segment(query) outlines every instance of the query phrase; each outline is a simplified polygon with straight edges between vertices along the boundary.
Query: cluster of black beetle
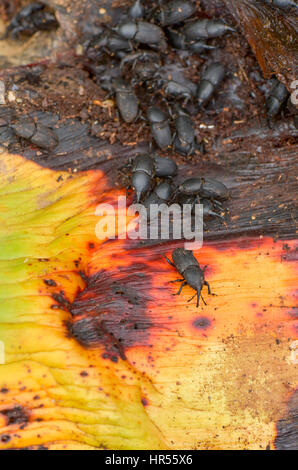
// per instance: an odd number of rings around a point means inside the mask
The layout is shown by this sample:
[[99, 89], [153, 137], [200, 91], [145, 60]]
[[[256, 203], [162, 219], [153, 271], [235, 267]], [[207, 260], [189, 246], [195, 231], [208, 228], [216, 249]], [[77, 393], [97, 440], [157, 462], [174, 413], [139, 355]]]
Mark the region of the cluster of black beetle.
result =
[[[137, 203], [141, 201], [148, 210], [151, 204], [167, 204], [174, 201], [181, 205], [186, 204], [191, 204], [193, 209], [196, 203], [202, 204], [204, 208], [204, 215], [207, 216], [223, 217], [215, 210], [222, 210], [222, 201], [229, 197], [229, 190], [223, 183], [215, 179], [210, 178], [196, 177], [187, 179], [178, 186], [174, 186], [171, 180], [177, 175], [178, 169], [177, 165], [174, 160], [157, 155], [141, 154], [128, 164], [131, 170], [131, 179], [129, 187], [131, 187], [135, 190]], [[166, 178], [166, 181], [162, 181], [155, 185], [155, 178], [161, 179]]]
[[[174, 49], [186, 49], [192, 52], [202, 53], [202, 51], [215, 48], [207, 43], [208, 39], [220, 37], [226, 33], [236, 31], [231, 27], [217, 19], [204, 19], [189, 20], [196, 10], [195, 4], [191, 1], [181, 0], [173, 0], [166, 4], [160, 3], [158, 7], [145, 11], [140, 0], [136, 0], [128, 12], [130, 19], [123, 21], [113, 29], [105, 30], [88, 43], [86, 48], [87, 56], [95, 53], [104, 51], [120, 61], [120, 72], [126, 65], [131, 64], [133, 72], [133, 78], [129, 84], [117, 75], [113, 78], [113, 70], [108, 71], [104, 66], [95, 68], [95, 72], [98, 76], [102, 87], [115, 95], [117, 106], [123, 120], [128, 123], [134, 122], [140, 115], [139, 108], [139, 102], [134, 90], [136, 84], [146, 85], [147, 89], [151, 91], [159, 90], [163, 94], [176, 100], [183, 100], [183, 105], [196, 99], [198, 108], [207, 103], [218, 88], [225, 77], [225, 69], [223, 65], [217, 62], [213, 63], [206, 68], [198, 85], [184, 77], [171, 79], [162, 74], [161, 55], [167, 48], [169, 42]], [[146, 117], [150, 125], [152, 136], [156, 144], [161, 150], [165, 150], [172, 146], [175, 151], [185, 155], [191, 155], [194, 151], [203, 149], [196, 141], [194, 123], [183, 107], [176, 105], [166, 112], [156, 106], [150, 106], [147, 111]], [[172, 136], [169, 114], [174, 120], [175, 132]], [[148, 48], [141, 50], [134, 50], [139, 45]], [[173, 29], [173, 25], [178, 25], [178, 29]]]
[[[158, 205], [167, 204], [174, 201], [180, 205], [190, 204], [194, 210], [196, 204], [203, 204], [203, 217], [224, 217], [217, 211], [222, 211], [222, 201], [229, 197], [229, 190], [223, 183], [215, 179], [200, 177], [195, 177], [187, 179], [178, 186], [172, 184], [171, 179], [177, 175], [178, 169], [177, 165], [174, 160], [157, 155], [141, 154], [136, 157], [129, 165], [131, 170], [131, 177], [130, 186], [135, 190], [137, 203], [141, 201], [148, 211], [154, 205]], [[183, 282], [177, 294], [178, 296], [181, 292], [183, 287], [187, 284], [196, 289], [197, 301], [197, 308], [199, 305], [200, 296], [205, 304], [205, 302], [201, 294], [202, 286], [207, 285], [209, 294], [211, 294], [210, 287], [204, 276], [205, 267], [202, 270], [192, 251], [178, 248], [173, 251], [172, 255], [173, 263], [166, 257], [165, 257], [170, 264], [176, 268], [183, 278], [171, 282]], [[156, 178], [161, 179], [166, 178], [166, 181], [162, 181], [155, 185]]]
[[[128, 19], [120, 23], [114, 28], [97, 27], [96, 35], [86, 44], [86, 53], [88, 57], [98, 59], [104, 52], [120, 61], [120, 68], [107, 70], [106, 65], [93, 66], [93, 72], [98, 76], [102, 88], [114, 94], [119, 112], [123, 120], [128, 123], [134, 122], [140, 115], [139, 102], [134, 90], [135, 85], [145, 85], [148, 91], [161, 90], [164, 95], [184, 102], [181, 106], [176, 104], [166, 112], [156, 106], [149, 106], [146, 117], [149, 122], [153, 139], [160, 150], [166, 150], [171, 146], [177, 152], [183, 155], [190, 155], [196, 150], [203, 150], [196, 141], [194, 125], [191, 118], [185, 110], [185, 104], [195, 101], [198, 109], [207, 103], [225, 78], [226, 71], [222, 63], [214, 62], [205, 69], [198, 85], [184, 77], [177, 79], [170, 79], [162, 75], [161, 57], [170, 43], [173, 48], [199, 54], [216, 47], [207, 43], [208, 39], [217, 38], [235, 30], [220, 20], [203, 18], [190, 20], [196, 9], [194, 2], [190, 0], [172, 0], [165, 4], [159, 0], [158, 6], [145, 9], [140, 0], [135, 0], [128, 12]], [[148, 210], [152, 204], [167, 204], [174, 201], [180, 205], [191, 204], [194, 210], [196, 204], [203, 204], [203, 215], [222, 218], [222, 201], [229, 197], [229, 191], [223, 183], [214, 179], [201, 177], [188, 179], [178, 186], [174, 186], [172, 179], [176, 176], [178, 169], [176, 163], [169, 158], [163, 158], [157, 155], [142, 154], [137, 156], [129, 165], [131, 170], [131, 178], [129, 186], [135, 190], [137, 202], [141, 202]], [[30, 35], [39, 30], [52, 28], [58, 26], [54, 14], [48, 11], [42, 3], [35, 2], [22, 9], [13, 19], [7, 29], [6, 34], [16, 38], [21, 34]], [[190, 285], [196, 292], [198, 308], [202, 288], [206, 284], [211, 295], [210, 287], [204, 276], [205, 267], [202, 269], [191, 251], [178, 248], [172, 252], [172, 261], [165, 258], [184, 277], [173, 282], [182, 282], [178, 295], [186, 284]], [[38, 145], [43, 143], [45, 135], [50, 137], [50, 147], [55, 146], [56, 138], [52, 130], [38, 125], [30, 119], [13, 126], [16, 134]], [[289, 95], [284, 85], [277, 81], [273, 87], [266, 103], [268, 117], [273, 118], [280, 112]], [[288, 8], [297, 7], [295, 0], [263, 0], [279, 8]], [[133, 77], [130, 83], [119, 77], [119, 72], [129, 65], [133, 71]], [[175, 132], [172, 136], [169, 114], [174, 121]], [[144, 46], [143, 50], [137, 49], [140, 45]]]

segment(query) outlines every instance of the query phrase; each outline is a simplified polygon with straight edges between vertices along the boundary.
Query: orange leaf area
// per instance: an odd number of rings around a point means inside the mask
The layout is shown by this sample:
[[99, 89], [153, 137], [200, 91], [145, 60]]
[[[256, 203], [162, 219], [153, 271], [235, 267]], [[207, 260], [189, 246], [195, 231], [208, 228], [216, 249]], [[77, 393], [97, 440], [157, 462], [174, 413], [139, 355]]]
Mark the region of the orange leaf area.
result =
[[[96, 218], [95, 209], [99, 201], [115, 205], [117, 196], [124, 193], [110, 189], [107, 178], [96, 171], [74, 176], [56, 189], [55, 201], [65, 202], [68, 211], [56, 231], [60, 238], [51, 247], [38, 245], [37, 256], [31, 249], [30, 266], [23, 280], [6, 295], [13, 297], [17, 289], [22, 302], [15, 303], [11, 313], [0, 313], [0, 335], [8, 342], [7, 364], [0, 366], [0, 448], [18, 447], [140, 449], [262, 449], [277, 446], [285, 429], [282, 424], [288, 419], [291, 426], [293, 401], [297, 395], [297, 312], [295, 294], [297, 274], [297, 243], [293, 241], [275, 241], [269, 237], [204, 243], [203, 248], [194, 253], [201, 266], [207, 265], [205, 275], [214, 296], [202, 289], [207, 305], [187, 301], [195, 293], [187, 285], [177, 297], [178, 285], [169, 282], [182, 277], [163, 258], [183, 242], [162, 243], [150, 246], [146, 241], [116, 240], [99, 241], [95, 235]], [[42, 193], [57, 180], [58, 174], [22, 160], [25, 175], [36, 171], [43, 182]], [[50, 222], [52, 229], [60, 216], [59, 211]], [[67, 184], [73, 184], [76, 190], [71, 194], [66, 189]], [[78, 194], [81, 207], [73, 203]]]

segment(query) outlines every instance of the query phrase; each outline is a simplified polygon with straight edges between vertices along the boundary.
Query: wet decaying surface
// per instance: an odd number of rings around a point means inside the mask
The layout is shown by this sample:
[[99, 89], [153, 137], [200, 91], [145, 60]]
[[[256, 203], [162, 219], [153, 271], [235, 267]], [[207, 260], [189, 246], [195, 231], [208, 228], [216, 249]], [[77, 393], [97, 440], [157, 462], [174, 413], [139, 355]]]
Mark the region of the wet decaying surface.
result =
[[[197, 152], [189, 158], [174, 154], [176, 160], [181, 166], [180, 178], [193, 175], [208, 175], [222, 180], [231, 190], [232, 197], [229, 203], [230, 219], [224, 225], [214, 220], [209, 223], [206, 238], [233, 236], [246, 233], [252, 234], [265, 233], [280, 237], [293, 236], [296, 231], [295, 222], [296, 164], [295, 160], [297, 131], [293, 122], [293, 114], [286, 108], [283, 117], [279, 115], [269, 127], [265, 109], [265, 99], [272, 85], [270, 81], [265, 79], [246, 39], [222, 2], [215, 2], [215, 6], [208, 4], [204, 15], [221, 15], [228, 23], [236, 27], [239, 32], [209, 41], [218, 47], [201, 55], [172, 51], [162, 55], [164, 75], [174, 77], [182, 73], [197, 84], [203, 65], [219, 60], [226, 66], [228, 73], [223, 85], [210, 104], [196, 115], [196, 109], [190, 106], [195, 121], [197, 140], [204, 143], [205, 153]], [[78, 171], [93, 168], [99, 168], [109, 172], [109, 176], [116, 185], [121, 185], [116, 170], [119, 164], [148, 148], [150, 132], [148, 123], [141, 120], [130, 124], [124, 123], [116, 114], [115, 102], [101, 86], [101, 78], [94, 71], [103, 61], [110, 63], [119, 74], [119, 61], [104, 55], [95, 61], [88, 58], [83, 49], [91, 33], [82, 27], [73, 38], [67, 51], [60, 47], [58, 39], [46, 56], [30, 66], [9, 67], [8, 59], [3, 56], [1, 77], [5, 87], [5, 105], [1, 106], [0, 127], [1, 146], [51, 168]], [[30, 142], [17, 136], [11, 127], [24, 115], [45, 127], [45, 134]], [[136, 92], [140, 98], [142, 114], [145, 115], [153, 96], [142, 87], [137, 87]], [[121, 18], [121, 10], [117, 9], [110, 11], [108, 7], [102, 10], [105, 19]], [[64, 12], [62, 16], [67, 24], [76, 13], [76, 2], [72, 2], [70, 17]], [[63, 34], [71, 36], [63, 21], [63, 27], [56, 32], [57, 39]], [[162, 93], [155, 93], [154, 103], [163, 106]], [[131, 67], [124, 67], [124, 74], [128, 81], [131, 77]], [[93, 21], [100, 23], [102, 17], [98, 12]], [[6, 45], [0, 43], [0, 52], [5, 51]], [[171, 150], [160, 155], [174, 156]], [[91, 1], [84, 15], [93, 5]], [[58, 8], [57, 13], [59, 19], [62, 12]], [[28, 41], [35, 41], [34, 35]], [[33, 52], [32, 61], [36, 60]]]
[[[222, 62], [228, 71], [224, 82], [209, 104], [199, 111], [191, 102], [187, 109], [195, 123], [197, 141], [203, 143], [204, 151], [197, 150], [191, 156], [182, 156], [171, 149], [157, 152], [162, 156], [172, 157], [179, 165], [178, 183], [191, 176], [205, 176], [217, 178], [229, 188], [231, 196], [224, 204], [226, 215], [224, 221], [215, 218], [209, 219], [203, 238], [213, 243], [229, 240], [245, 237], [271, 236], [274, 240], [297, 238], [297, 149], [297, 129], [295, 125], [295, 108], [289, 105], [269, 123], [264, 104], [273, 83], [274, 75], [286, 85], [289, 91], [297, 69], [297, 17], [293, 11], [282, 11], [262, 2], [203, 0], [197, 3], [199, 17], [210, 18], [218, 15], [237, 31], [209, 41], [215, 48], [200, 55], [171, 49], [161, 53], [161, 71], [166, 78], [185, 77], [197, 84], [205, 67], [212, 62]], [[95, 31], [102, 23], [114, 25], [125, 16], [130, 2], [102, 1], [99, 9], [97, 1], [49, 0], [43, 2], [47, 11], [56, 16], [58, 24], [48, 31], [37, 32], [29, 37], [5, 38], [0, 42], [0, 150], [18, 154], [47, 168], [76, 174], [83, 170], [98, 169], [104, 172], [115, 191], [123, 188], [124, 182], [117, 169], [140, 152], [148, 151], [151, 138], [149, 123], [141, 118], [129, 124], [119, 118], [114, 99], [105, 88], [103, 65], [113, 67], [113, 77], [121, 73], [128, 82], [133, 78], [132, 68], [126, 65], [121, 72], [118, 59], [103, 52], [93, 51], [88, 45]], [[133, 263], [120, 268], [116, 282], [106, 269], [88, 278], [81, 272], [85, 285], [72, 302], [68, 301], [50, 278], [45, 284], [54, 290], [52, 308], [59, 306], [70, 315], [65, 324], [66, 334], [87, 349], [105, 345], [104, 358], [115, 363], [127, 360], [126, 350], [149, 341], [149, 331], [152, 326], [151, 317], [145, 315], [140, 324], [139, 319], [149, 300], [152, 281], [140, 263]], [[288, 404], [288, 414], [276, 424], [275, 447], [279, 449], [297, 449], [297, 393], [293, 393]], [[152, 102], [165, 110], [164, 93], [160, 90], [147, 90], [145, 85], [136, 85], [135, 92], [139, 98], [142, 117]], [[2, 33], [19, 8], [29, 2], [15, 0], [1, 5]], [[26, 410], [17, 407], [1, 412], [8, 424], [15, 423], [25, 426], [29, 419]], [[190, 326], [203, 335], [213, 327], [214, 318], [198, 313]], [[138, 294], [138, 282], [146, 283], [149, 295]], [[105, 298], [108, 290], [112, 298]], [[151, 244], [146, 240], [141, 247]]]

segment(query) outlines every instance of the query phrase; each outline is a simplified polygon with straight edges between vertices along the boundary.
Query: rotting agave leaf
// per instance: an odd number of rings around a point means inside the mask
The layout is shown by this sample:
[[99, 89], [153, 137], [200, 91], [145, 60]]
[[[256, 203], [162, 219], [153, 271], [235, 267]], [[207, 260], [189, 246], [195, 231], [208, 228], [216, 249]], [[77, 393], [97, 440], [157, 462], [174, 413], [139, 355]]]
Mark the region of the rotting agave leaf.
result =
[[179, 296], [174, 296], [178, 287], [168, 282], [177, 278], [177, 272], [163, 260], [177, 244], [141, 247], [131, 240], [100, 241], [94, 235], [98, 219], [94, 210], [101, 201], [115, 205], [117, 196], [124, 193], [110, 187], [106, 176], [101, 171], [91, 171], [74, 175], [45, 169], [16, 155], [2, 154], [0, 158], [0, 340], [4, 347], [0, 368], [0, 448], [88, 449], [93, 448], [124, 449], [253, 449], [288, 445], [294, 419], [293, 406], [297, 384], [294, 295], [296, 275], [294, 262], [295, 241], [275, 242], [270, 238], [246, 239], [205, 244], [195, 255], [203, 266], [207, 264], [206, 276], [216, 296], [208, 296], [208, 305], [197, 308], [187, 301], [194, 292], [187, 286]]
[[298, 16], [291, 11], [289, 12], [273, 7], [262, 2], [257, 2], [249, 0], [224, 0], [227, 6], [238, 21], [243, 29], [248, 41], [255, 53], [266, 79], [275, 74], [287, 87], [290, 91], [292, 82], [297, 79], [298, 43], [298, 38], [297, 34], [298, 26]]

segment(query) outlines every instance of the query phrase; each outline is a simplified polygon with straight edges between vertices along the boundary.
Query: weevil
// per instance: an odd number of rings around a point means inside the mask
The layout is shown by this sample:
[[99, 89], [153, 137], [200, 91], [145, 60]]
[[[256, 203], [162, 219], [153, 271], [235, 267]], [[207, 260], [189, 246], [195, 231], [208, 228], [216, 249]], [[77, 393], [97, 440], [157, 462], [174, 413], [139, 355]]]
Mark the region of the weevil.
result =
[[172, 138], [170, 126], [168, 117], [162, 110], [155, 106], [150, 106], [147, 112], [147, 116], [150, 123], [152, 135], [157, 145], [163, 150], [168, 148], [172, 143]]
[[190, 1], [180, 0], [172, 0], [166, 4], [161, 6], [156, 14], [156, 18], [162, 26], [167, 26], [172, 25], [183, 22], [186, 19], [193, 15], [196, 9], [195, 4]]
[[152, 158], [148, 155], [138, 155], [134, 160], [132, 164], [132, 168], [131, 185], [135, 191], [137, 199], [137, 203], [139, 203], [144, 194], [150, 189], [151, 185], [152, 179], [155, 173], [154, 168], [154, 164]]
[[180, 109], [178, 112], [178, 116], [175, 120], [175, 128], [176, 130], [174, 136], [174, 144], [173, 144], [175, 151], [184, 155], [188, 156], [192, 154], [196, 147], [195, 138], [195, 133], [194, 124], [191, 118], [184, 112]]
[[228, 32], [235, 32], [234, 28], [231, 27], [219, 20], [215, 19], [209, 19], [205, 18], [203, 19], [199, 19], [188, 23], [183, 27], [182, 31], [188, 40], [194, 40], [214, 38], [222, 36]]
[[155, 171], [155, 176], [160, 177], [171, 177], [171, 178], [177, 175], [178, 169], [177, 165], [175, 161], [169, 158], [165, 157], [161, 157], [157, 155], [152, 156], [152, 157], [154, 161]]
[[193, 96], [193, 94], [191, 88], [186, 85], [188, 84], [182, 83], [177, 82], [179, 81], [171, 80], [160, 80], [159, 83], [164, 82], [164, 88], [163, 88], [166, 95], [172, 97], [179, 99], [184, 99], [184, 104], [192, 100]]
[[129, 85], [121, 79], [117, 79], [114, 84], [116, 96], [116, 100], [117, 106], [124, 121], [128, 123], [133, 122], [137, 118], [138, 114], [138, 100], [131, 86]]
[[225, 76], [225, 68], [221, 63], [215, 62], [209, 65], [203, 74], [200, 82], [198, 86], [197, 96], [199, 108], [203, 104], [207, 103], [213, 94], [219, 86], [223, 80]]
[[198, 177], [185, 180], [182, 184], [181, 183], [173, 194], [173, 198], [179, 195], [180, 193], [189, 196], [199, 196], [199, 198], [205, 198], [212, 199], [213, 203], [220, 209], [222, 208], [221, 200], [226, 200], [229, 196], [229, 191], [227, 187], [221, 182], [215, 179], [207, 178]]
[[268, 117], [271, 118], [275, 117], [280, 111], [283, 105], [287, 99], [289, 95], [289, 93], [287, 89], [283, 83], [279, 82], [278, 81], [272, 89], [269, 96], [266, 101], [266, 109]]
[[14, 17], [8, 26], [6, 32], [6, 37], [10, 34], [12, 38], [16, 39], [20, 34], [31, 35], [40, 30], [49, 30], [55, 27], [58, 27], [58, 23], [54, 14], [48, 11], [44, 11], [45, 7], [42, 3], [35, 2], [26, 6], [19, 11]]
[[199, 195], [203, 197], [207, 197], [217, 199], [227, 199], [229, 196], [229, 192], [227, 187], [221, 182], [215, 179], [199, 177], [200, 178], [191, 178], [184, 181], [178, 188], [181, 193], [189, 195]]
[[187, 39], [184, 34], [175, 30], [167, 29], [167, 35], [169, 40], [174, 48], [184, 50], [188, 50], [194, 53], [201, 54], [205, 50], [211, 50], [216, 48], [216, 46], [208, 45], [205, 41], [201, 40], [193, 41]]
[[184, 286], [188, 285], [196, 290], [196, 294], [190, 299], [187, 301], [190, 302], [197, 295], [197, 302], [196, 307], [199, 307], [200, 296], [206, 306], [206, 303], [201, 293], [203, 286], [206, 285], [208, 289], [208, 294], [212, 295], [209, 283], [205, 279], [204, 273], [207, 267], [206, 265], [202, 270], [199, 264], [192, 251], [181, 248], [176, 248], [172, 253], [172, 262], [166, 255], [165, 258], [170, 265], [176, 268], [179, 273], [183, 276], [183, 279], [179, 279], [169, 282], [173, 283], [178, 282], [182, 282], [179, 290], [176, 295], [180, 295], [181, 292]]
[[169, 158], [164, 158], [157, 155], [141, 154], [121, 168], [130, 167], [131, 169], [131, 185], [137, 194], [137, 202], [139, 202], [144, 195], [150, 188], [154, 177], [165, 177], [169, 178], [174, 177], [177, 173], [177, 164]]
[[143, 203], [144, 206], [148, 209], [150, 209], [150, 206], [154, 204], [154, 205], [158, 205], [165, 204], [170, 200], [172, 192], [172, 187], [170, 183], [166, 182], [161, 183], [155, 187], [151, 194], [147, 197]]
[[102, 50], [107, 53], [112, 55], [121, 52], [129, 52], [133, 49], [130, 41], [111, 31], [107, 31], [100, 35], [100, 36], [93, 39], [87, 49], [95, 49], [97, 52]]
[[162, 29], [157, 25], [145, 21], [137, 20], [130, 20], [122, 23], [117, 27], [117, 31], [119, 35], [125, 39], [135, 41], [139, 43], [146, 44], [150, 46], [154, 46], [162, 50], [166, 49], [167, 45], [166, 46], [165, 36]]

